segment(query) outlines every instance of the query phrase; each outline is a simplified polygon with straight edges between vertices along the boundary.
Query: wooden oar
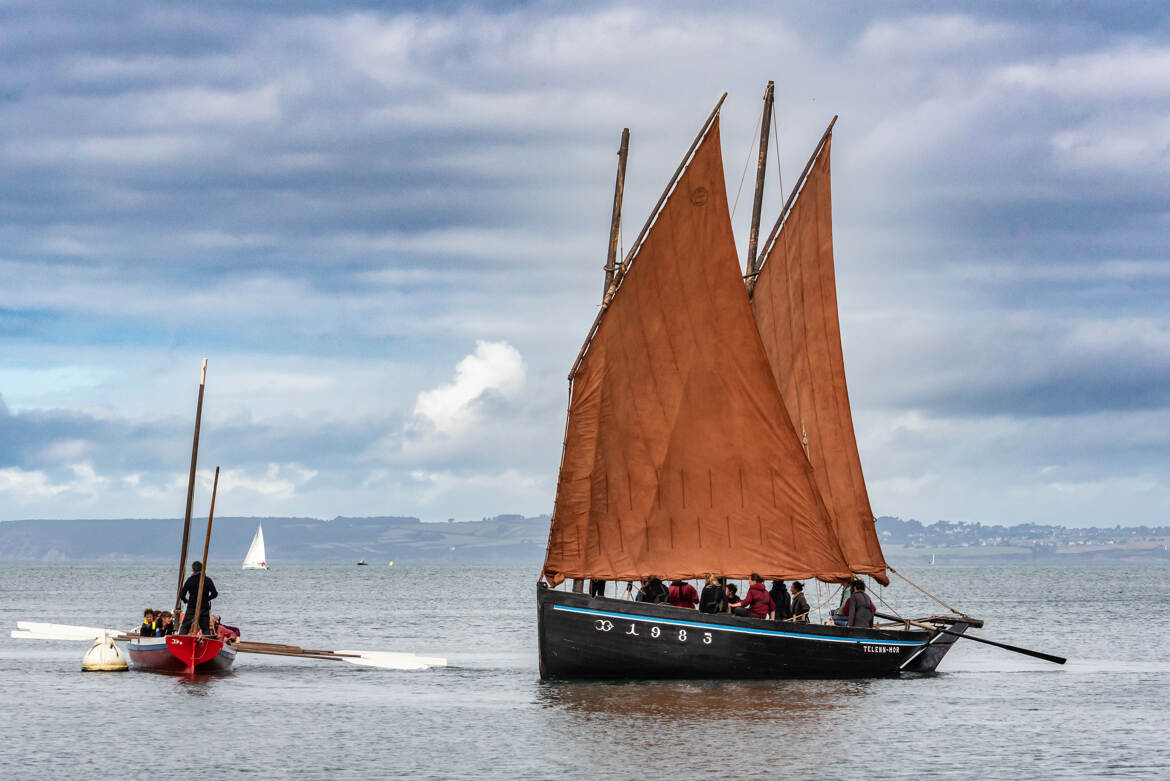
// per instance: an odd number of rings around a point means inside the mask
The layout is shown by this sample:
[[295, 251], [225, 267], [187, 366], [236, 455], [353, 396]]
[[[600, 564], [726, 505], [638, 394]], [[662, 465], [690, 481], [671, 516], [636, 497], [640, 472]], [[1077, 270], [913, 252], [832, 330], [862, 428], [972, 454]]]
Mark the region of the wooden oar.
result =
[[990, 645], [1018, 653], [1030, 656], [1058, 664], [1065, 664], [1068, 659], [1065, 658], [1015, 646], [985, 639], [965, 633], [959, 633], [944, 629], [939, 629], [941, 633], [963, 638]]
[[17, 621], [17, 630], [11, 631], [11, 637], [19, 639], [90, 641], [105, 635], [115, 638], [126, 636], [124, 632], [117, 630], [71, 625], [65, 625], [39, 622]]
[[235, 647], [238, 652], [285, 656], [299, 658], [341, 661], [359, 665], [387, 669], [410, 670], [424, 670], [433, 667], [446, 666], [446, 658], [420, 656], [410, 653], [375, 651], [347, 650], [334, 651], [330, 650], [308, 649], [292, 645], [246, 641], [239, 641]]
[[892, 615], [875, 612], [874, 615], [879, 618], [911, 624], [918, 627], [965, 639], [990, 645], [1058, 664], [1065, 664], [1068, 660], [1065, 658], [978, 637], [965, 632], [961, 633], [907, 619], [900, 618]]

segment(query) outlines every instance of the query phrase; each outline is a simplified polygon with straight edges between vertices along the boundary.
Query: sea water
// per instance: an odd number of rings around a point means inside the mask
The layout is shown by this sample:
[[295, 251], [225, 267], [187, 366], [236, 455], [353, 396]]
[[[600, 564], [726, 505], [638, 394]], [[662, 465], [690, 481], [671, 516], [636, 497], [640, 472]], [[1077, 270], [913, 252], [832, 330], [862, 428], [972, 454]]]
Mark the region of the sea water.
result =
[[[317, 648], [403, 651], [448, 658], [449, 667], [421, 672], [386, 671], [342, 663], [240, 654], [232, 674], [192, 679], [141, 672], [81, 673], [85, 643], [12, 640], [7, 634], [20, 619], [131, 630], [145, 607], [168, 608], [173, 604], [177, 564], [0, 564], [0, 775], [6, 778], [135, 776], [197, 773], [205, 777], [338, 778], [993, 778], [1170, 777], [1169, 568], [1162, 566], [1067, 567], [906, 567], [906, 575], [948, 603], [988, 622], [978, 635], [1070, 658], [1061, 666], [961, 640], [933, 676], [847, 681], [554, 683], [538, 680], [534, 569], [284, 564], [266, 572], [214, 567], [209, 568], [220, 593], [213, 608], [248, 639]], [[876, 594], [908, 615], [928, 615], [942, 608], [897, 578]]]

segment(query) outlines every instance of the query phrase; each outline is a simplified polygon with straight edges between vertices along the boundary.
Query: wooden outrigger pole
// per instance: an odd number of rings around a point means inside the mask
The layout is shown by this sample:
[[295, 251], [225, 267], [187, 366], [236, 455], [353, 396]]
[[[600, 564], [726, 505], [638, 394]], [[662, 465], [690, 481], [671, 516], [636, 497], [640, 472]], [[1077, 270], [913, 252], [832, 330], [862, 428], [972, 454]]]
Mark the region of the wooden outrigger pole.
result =
[[769, 141], [769, 134], [774, 95], [774, 81], [768, 81], [763, 99], [764, 103], [759, 146], [757, 171], [747, 259], [747, 285], [751, 286], [758, 271], [757, 250]]
[[207, 365], [207, 359], [203, 358], [201, 376], [198, 394], [191, 459], [190, 463], [189, 479], [181, 547], [181, 553], [173, 615], [174, 624], [178, 625], [180, 621], [181, 593], [184, 581], [189, 542], [189, 538], [197, 464], [197, 459], [201, 420], [201, 414], [204, 396]]

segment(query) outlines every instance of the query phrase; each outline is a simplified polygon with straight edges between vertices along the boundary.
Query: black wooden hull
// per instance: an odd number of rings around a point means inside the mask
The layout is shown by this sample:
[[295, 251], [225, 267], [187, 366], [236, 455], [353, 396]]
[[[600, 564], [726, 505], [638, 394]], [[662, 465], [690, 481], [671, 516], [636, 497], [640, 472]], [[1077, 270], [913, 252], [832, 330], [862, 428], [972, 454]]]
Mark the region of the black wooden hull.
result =
[[[571, 680], [851, 678], [893, 676], [905, 672], [932, 672], [957, 638], [942, 632], [858, 629], [699, 613], [693, 610], [538, 588], [538, 628], [541, 678]], [[968, 626], [959, 622], [946, 628], [961, 634]]]

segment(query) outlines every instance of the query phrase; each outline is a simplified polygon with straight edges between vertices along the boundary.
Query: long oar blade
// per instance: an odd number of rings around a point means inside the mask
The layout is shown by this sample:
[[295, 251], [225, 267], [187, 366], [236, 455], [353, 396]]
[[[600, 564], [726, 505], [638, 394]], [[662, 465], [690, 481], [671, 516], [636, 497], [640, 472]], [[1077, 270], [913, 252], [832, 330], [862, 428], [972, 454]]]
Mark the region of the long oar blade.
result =
[[17, 627], [21, 634], [13, 632], [11, 636], [26, 639], [41, 639], [74, 640], [80, 641], [93, 640], [104, 635], [118, 636], [124, 633], [116, 630], [91, 627], [24, 621], [17, 621]]
[[339, 650], [334, 652], [344, 661], [354, 664], [386, 669], [407, 670], [424, 670], [434, 667], [441, 667], [446, 666], [447, 662], [445, 658], [420, 656], [409, 653], [351, 650]]
[[943, 629], [942, 633], [986, 644], [1058, 664], [1065, 664], [1067, 660], [1066, 658], [994, 641], [989, 640], [971, 635], [967, 633], [958, 633]]

